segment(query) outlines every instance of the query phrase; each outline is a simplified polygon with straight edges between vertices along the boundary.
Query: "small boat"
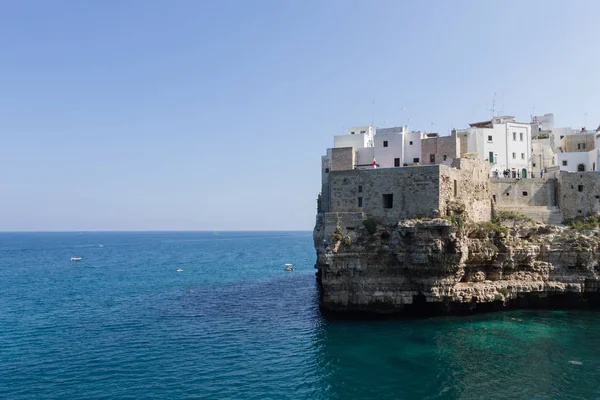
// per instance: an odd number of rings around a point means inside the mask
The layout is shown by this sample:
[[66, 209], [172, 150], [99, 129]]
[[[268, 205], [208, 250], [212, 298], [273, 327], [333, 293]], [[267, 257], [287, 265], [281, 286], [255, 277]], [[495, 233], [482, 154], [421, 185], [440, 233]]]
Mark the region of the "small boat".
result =
[[80, 257], [72, 257], [71, 256], [70, 261], [80, 261], [83, 259]]
[[294, 271], [293, 266], [292, 264], [285, 264], [285, 266], [284, 270], [287, 271]]
[[185, 271], [181, 268], [179, 268], [175, 271], [178, 272], [182, 272]]
[[99, 244], [100, 249], [101, 248], [105, 246], [103, 244]]

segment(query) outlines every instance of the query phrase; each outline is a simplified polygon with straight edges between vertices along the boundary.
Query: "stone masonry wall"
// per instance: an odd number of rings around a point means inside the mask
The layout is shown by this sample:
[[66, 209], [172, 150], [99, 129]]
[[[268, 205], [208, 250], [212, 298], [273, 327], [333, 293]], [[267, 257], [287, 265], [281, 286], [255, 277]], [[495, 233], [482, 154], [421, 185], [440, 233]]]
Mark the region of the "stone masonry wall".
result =
[[558, 177], [559, 184], [558, 191], [558, 204], [563, 214], [565, 219], [600, 214], [600, 173], [594, 172], [571, 172], [561, 171]]
[[[330, 212], [336, 213], [351, 212], [364, 212], [367, 217], [376, 217], [384, 223], [393, 223], [410, 218], [434, 217], [438, 215], [439, 199], [440, 166], [427, 166], [362, 170], [333, 171], [330, 176]], [[391, 208], [384, 208], [384, 195], [391, 195]], [[359, 207], [359, 198], [362, 198], [362, 207]]]
[[356, 153], [352, 147], [345, 147], [341, 148], [332, 148], [331, 171], [352, 170], [355, 165], [355, 153]]
[[490, 186], [493, 200], [495, 204], [501, 207], [516, 207], [539, 206], [556, 206], [556, 179], [521, 179], [523, 180], [508, 178], [492, 178]]
[[464, 209], [463, 218], [477, 222], [484, 221], [489, 221], [491, 217], [491, 198], [489, 185], [488, 168], [488, 164], [478, 160], [459, 158], [453, 161], [452, 167], [440, 166], [439, 212], [441, 216], [457, 213], [457, 210]]
[[[454, 159], [460, 157], [461, 144], [454, 131], [451, 136], [428, 138], [421, 140], [421, 163], [425, 165], [440, 164], [445, 163], [449, 164]], [[431, 162], [431, 155], [434, 155], [434, 160]], [[445, 155], [446, 160], [443, 159]]]

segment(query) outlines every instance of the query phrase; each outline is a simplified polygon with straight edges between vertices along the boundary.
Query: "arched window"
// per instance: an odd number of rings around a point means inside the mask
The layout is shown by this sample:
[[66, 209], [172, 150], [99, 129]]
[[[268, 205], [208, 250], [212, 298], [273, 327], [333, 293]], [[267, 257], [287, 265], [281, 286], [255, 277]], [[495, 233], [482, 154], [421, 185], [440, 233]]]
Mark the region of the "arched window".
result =
[[584, 172], [585, 170], [585, 164], [579, 164], [577, 168], [577, 171], [580, 172]]

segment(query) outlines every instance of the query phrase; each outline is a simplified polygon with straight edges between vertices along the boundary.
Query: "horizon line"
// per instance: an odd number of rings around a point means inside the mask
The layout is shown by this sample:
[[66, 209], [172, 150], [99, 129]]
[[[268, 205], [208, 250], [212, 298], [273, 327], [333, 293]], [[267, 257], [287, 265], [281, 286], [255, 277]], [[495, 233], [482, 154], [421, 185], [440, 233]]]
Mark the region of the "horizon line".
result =
[[150, 233], [173, 232], [210, 233], [219, 232], [217, 233], [246, 232], [309, 232], [313, 229], [276, 229], [272, 230], [262, 229], [251, 229], [229, 230], [170, 230], [165, 230], [11, 230], [0, 230], [0, 233], [120, 233], [141, 233], [146, 232]]

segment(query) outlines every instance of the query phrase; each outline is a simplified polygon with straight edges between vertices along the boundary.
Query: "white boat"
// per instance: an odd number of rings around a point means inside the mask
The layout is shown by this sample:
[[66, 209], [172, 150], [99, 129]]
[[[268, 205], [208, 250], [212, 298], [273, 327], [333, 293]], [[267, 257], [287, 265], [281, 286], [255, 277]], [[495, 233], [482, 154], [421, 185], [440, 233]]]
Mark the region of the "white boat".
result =
[[70, 261], [80, 261], [83, 259], [80, 257], [71, 257]]
[[183, 272], [184, 270], [182, 268], [178, 268], [176, 272]]
[[292, 264], [285, 264], [285, 266], [284, 270], [287, 271], [294, 271], [293, 266]]
[[103, 244], [99, 244], [100, 249], [101, 248], [105, 246]]

